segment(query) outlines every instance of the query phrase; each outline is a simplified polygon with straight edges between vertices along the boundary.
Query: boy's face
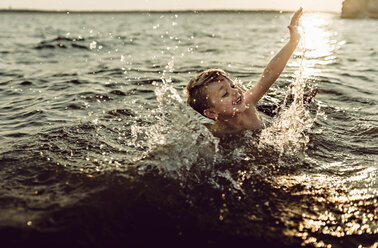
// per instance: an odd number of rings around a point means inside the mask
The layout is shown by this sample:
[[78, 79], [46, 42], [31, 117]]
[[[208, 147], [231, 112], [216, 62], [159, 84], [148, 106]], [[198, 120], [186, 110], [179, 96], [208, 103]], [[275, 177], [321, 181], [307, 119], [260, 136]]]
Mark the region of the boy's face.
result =
[[213, 119], [216, 119], [220, 116], [233, 116], [238, 113], [244, 112], [248, 108], [245, 103], [243, 93], [241, 89], [235, 85], [233, 81], [226, 77], [222, 77], [207, 85], [206, 92], [213, 107], [205, 110], [205, 115]]

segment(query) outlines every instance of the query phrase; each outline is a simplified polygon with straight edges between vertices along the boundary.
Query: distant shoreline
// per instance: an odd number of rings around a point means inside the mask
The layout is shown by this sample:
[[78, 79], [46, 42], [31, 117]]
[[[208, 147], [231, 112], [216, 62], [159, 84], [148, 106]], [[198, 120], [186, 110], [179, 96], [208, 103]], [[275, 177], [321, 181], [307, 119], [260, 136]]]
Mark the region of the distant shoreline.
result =
[[[0, 9], [0, 13], [32, 13], [63, 14], [105, 14], [110, 13], [108, 14], [127, 13], [293, 13], [293, 11], [289, 11], [287, 10], [283, 11], [277, 10], [249, 10], [227, 9], [217, 9], [189, 10], [191, 9], [185, 10], [103, 10], [105, 11], [99, 10], [51, 10], [29, 9]], [[340, 14], [336, 12], [326, 11], [306, 11], [314, 14], [314, 12]]]

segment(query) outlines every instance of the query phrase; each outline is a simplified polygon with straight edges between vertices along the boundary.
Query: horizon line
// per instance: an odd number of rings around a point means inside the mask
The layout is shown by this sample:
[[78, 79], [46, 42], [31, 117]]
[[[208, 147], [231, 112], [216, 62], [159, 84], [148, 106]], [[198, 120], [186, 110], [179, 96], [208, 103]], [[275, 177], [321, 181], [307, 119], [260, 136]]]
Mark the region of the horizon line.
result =
[[[295, 11], [286, 10], [264, 9], [191, 9], [169, 10], [170, 9], [164, 10], [143, 10], [139, 9], [129, 10], [67, 10], [69, 9], [63, 10], [39, 9], [17, 8], [13, 9], [13, 8], [4, 8], [0, 10], [0, 12], [27, 13], [64, 13], [68, 14], [72, 13], [76, 14], [105, 13], [198, 13], [202, 12], [207, 13], [205, 12], [211, 13], [211, 12], [215, 13], [217, 12], [221, 13], [228, 12], [245, 12], [243, 13], [254, 12], [287, 13], [291, 13]], [[339, 14], [339, 12], [331, 11], [311, 10], [305, 12], [314, 13], [326, 13]]]

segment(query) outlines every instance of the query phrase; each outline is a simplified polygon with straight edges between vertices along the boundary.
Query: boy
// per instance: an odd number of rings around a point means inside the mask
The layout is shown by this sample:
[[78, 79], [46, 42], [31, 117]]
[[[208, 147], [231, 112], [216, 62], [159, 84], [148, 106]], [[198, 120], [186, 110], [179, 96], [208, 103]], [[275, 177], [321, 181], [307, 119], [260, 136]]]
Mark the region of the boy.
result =
[[210, 69], [202, 72], [198, 75], [190, 80], [186, 88], [188, 96], [188, 104], [194, 109], [203, 115], [211, 119], [216, 120], [214, 124], [209, 126], [210, 131], [216, 136], [221, 137], [225, 135], [239, 132], [246, 129], [261, 130], [264, 126], [256, 107], [257, 103], [263, 96], [280, 75], [298, 44], [300, 39], [300, 35], [297, 29], [299, 19], [303, 13], [301, 8], [295, 12], [288, 27], [290, 31], [290, 40], [281, 50], [269, 63], [255, 86], [243, 94], [242, 90], [236, 86], [224, 71], [219, 69]]

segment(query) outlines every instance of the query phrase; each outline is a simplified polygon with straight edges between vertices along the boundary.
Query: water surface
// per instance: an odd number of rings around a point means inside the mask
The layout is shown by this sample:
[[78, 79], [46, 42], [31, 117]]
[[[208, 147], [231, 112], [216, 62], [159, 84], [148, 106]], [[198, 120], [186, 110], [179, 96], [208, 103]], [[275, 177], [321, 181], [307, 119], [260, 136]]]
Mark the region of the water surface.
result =
[[241, 81], [242, 87], [248, 88], [255, 83], [269, 60], [287, 42], [290, 14], [249, 12], [243, 13], [111, 13], [107, 14], [23, 13], [0, 13], [0, 43], [0, 235], [6, 247], [34, 246], [43, 247], [61, 247], [148, 246], [161, 243], [171, 246], [204, 246], [253, 245], [261, 247], [371, 247], [377, 239], [377, 157], [378, 153], [377, 68], [376, 20], [344, 20], [333, 14], [303, 14], [303, 42], [269, 93], [261, 102], [261, 106], [279, 104], [304, 90], [319, 87], [315, 102], [301, 107], [290, 110], [290, 100], [281, 115], [275, 118], [262, 114], [268, 128], [261, 134], [246, 132], [225, 144], [210, 134], [202, 123], [208, 122], [186, 106], [183, 88], [193, 75], [207, 68], [222, 68]]

